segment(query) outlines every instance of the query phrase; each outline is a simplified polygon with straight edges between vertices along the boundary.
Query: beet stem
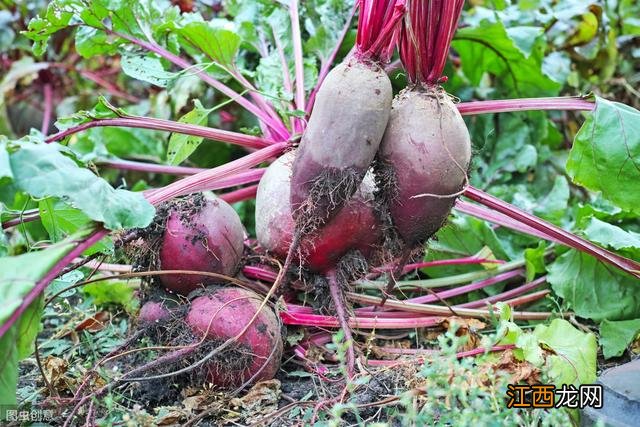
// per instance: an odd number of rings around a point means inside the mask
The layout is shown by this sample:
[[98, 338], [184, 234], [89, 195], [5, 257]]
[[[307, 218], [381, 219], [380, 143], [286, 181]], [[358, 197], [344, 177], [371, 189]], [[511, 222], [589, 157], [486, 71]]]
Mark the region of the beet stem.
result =
[[341, 285], [338, 280], [335, 270], [332, 270], [327, 273], [327, 277], [329, 284], [330, 293], [333, 300], [340, 326], [344, 333], [344, 339], [348, 346], [346, 352], [347, 360], [347, 364], [346, 368], [347, 372], [347, 377], [350, 379], [354, 377], [355, 369], [355, 356], [352, 333], [348, 322], [347, 313], [344, 301], [344, 295], [342, 291]]

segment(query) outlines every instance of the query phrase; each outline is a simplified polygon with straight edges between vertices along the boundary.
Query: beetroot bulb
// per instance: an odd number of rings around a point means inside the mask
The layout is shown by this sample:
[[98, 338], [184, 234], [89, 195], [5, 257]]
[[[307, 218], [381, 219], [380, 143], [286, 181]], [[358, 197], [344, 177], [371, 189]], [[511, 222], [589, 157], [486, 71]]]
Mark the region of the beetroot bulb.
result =
[[193, 300], [185, 321], [197, 337], [205, 337], [207, 341], [221, 344], [240, 335], [235, 343], [203, 366], [202, 375], [211, 383], [221, 388], [238, 387], [273, 378], [279, 369], [283, 350], [283, 345], [279, 321], [274, 312], [267, 306], [261, 306], [263, 297], [251, 291], [235, 287], [217, 288], [209, 293]]
[[323, 81], [317, 94], [311, 115], [300, 144], [293, 166], [290, 197], [297, 232], [303, 235], [326, 223], [346, 202], [356, 191], [375, 157], [388, 120], [393, 94], [390, 80], [383, 68], [382, 63], [390, 59], [390, 45], [404, 11], [404, 0], [359, 0], [360, 11], [355, 52], [332, 70]]
[[[361, 184], [359, 189], [340, 211], [325, 225], [317, 230], [302, 241], [299, 248], [303, 266], [316, 273], [324, 273], [334, 267], [342, 257], [350, 251], [357, 250], [366, 258], [374, 256], [381, 239], [381, 228], [375, 214], [373, 202], [375, 186], [371, 175], [367, 175]], [[288, 152], [282, 156], [269, 166], [258, 187], [255, 216], [257, 238], [261, 246], [277, 257], [285, 258], [291, 245], [295, 231], [295, 226], [289, 199], [292, 162], [296, 152]]]
[[[212, 195], [196, 194], [183, 199], [179, 199], [170, 204], [166, 214], [166, 227], [162, 236], [159, 254], [159, 265], [162, 270], [184, 270], [210, 272], [232, 277], [237, 272], [243, 254], [244, 240], [244, 229], [238, 215], [230, 205]], [[168, 289], [184, 295], [203, 285], [225, 282], [222, 278], [193, 274], [168, 274], [160, 276], [161, 283]]]
[[376, 175], [386, 179], [379, 181], [380, 197], [386, 207], [386, 219], [391, 222], [392, 236], [387, 237], [396, 241], [392, 245], [400, 255], [399, 270], [407, 260], [412, 249], [420, 246], [443, 226], [457, 198], [462, 192], [467, 182], [467, 172], [471, 157], [471, 145], [469, 133], [461, 116], [451, 99], [440, 85], [443, 69], [462, 8], [464, 0], [441, 1], [427, 0], [407, 2], [409, 18], [403, 25], [400, 43], [400, 56], [409, 79], [409, 86], [394, 98], [389, 122], [379, 149], [376, 165]]

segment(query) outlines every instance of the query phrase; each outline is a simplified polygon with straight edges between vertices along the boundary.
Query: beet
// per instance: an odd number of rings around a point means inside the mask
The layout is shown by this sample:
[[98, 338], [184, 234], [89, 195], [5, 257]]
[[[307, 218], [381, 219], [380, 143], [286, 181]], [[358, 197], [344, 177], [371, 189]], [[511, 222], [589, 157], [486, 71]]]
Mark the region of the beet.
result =
[[[381, 228], [374, 212], [373, 203], [373, 195], [375, 187], [372, 176], [368, 175], [361, 185], [359, 190], [339, 212], [324, 226], [300, 243], [300, 252], [303, 256], [304, 265], [314, 272], [323, 273], [334, 267], [343, 255], [352, 250], [357, 250], [365, 257], [372, 257], [381, 239]], [[277, 159], [268, 169], [259, 184], [256, 200], [256, 234], [261, 245], [278, 257], [285, 258], [292, 242], [295, 230], [289, 199], [291, 172], [291, 166], [295, 153], [289, 152]]]
[[290, 198], [293, 214], [299, 229], [302, 233], [313, 230], [330, 219], [357, 190], [374, 158], [387, 124], [393, 95], [391, 83], [385, 72], [377, 65], [352, 58], [334, 68], [327, 76], [318, 92], [314, 108], [300, 145], [293, 167]]
[[170, 315], [169, 311], [162, 303], [154, 301], [147, 301], [141, 308], [139, 312], [138, 319], [139, 323], [145, 324], [154, 323], [159, 321], [168, 319]]
[[[379, 175], [386, 180], [379, 183], [383, 190], [394, 227], [406, 245], [412, 247], [422, 243], [440, 229], [448, 216], [459, 193], [464, 187], [471, 156], [471, 146], [469, 134], [463, 119], [448, 95], [438, 88], [431, 87], [417, 90], [404, 90], [394, 101], [389, 123], [378, 154]], [[439, 196], [420, 196], [430, 194]]]
[[[221, 199], [211, 196], [199, 198], [197, 203], [177, 203], [169, 210], [160, 250], [160, 269], [165, 270], [185, 270], [211, 272], [232, 277], [237, 272], [243, 252], [244, 229], [238, 215], [232, 207]], [[222, 283], [224, 280], [202, 275], [176, 274], [160, 275], [161, 282], [167, 289], [183, 294], [187, 294], [202, 284]]]
[[[238, 340], [236, 344], [223, 351], [221, 355], [205, 365], [205, 374], [208, 381], [221, 388], [239, 387], [245, 384], [273, 378], [279, 369], [283, 349], [283, 345], [278, 318], [268, 306], [264, 306], [253, 322]], [[264, 298], [255, 293], [241, 288], [230, 287], [218, 289], [209, 294], [194, 299], [185, 321], [197, 337], [206, 336], [208, 340], [221, 343], [240, 334], [258, 311]]]

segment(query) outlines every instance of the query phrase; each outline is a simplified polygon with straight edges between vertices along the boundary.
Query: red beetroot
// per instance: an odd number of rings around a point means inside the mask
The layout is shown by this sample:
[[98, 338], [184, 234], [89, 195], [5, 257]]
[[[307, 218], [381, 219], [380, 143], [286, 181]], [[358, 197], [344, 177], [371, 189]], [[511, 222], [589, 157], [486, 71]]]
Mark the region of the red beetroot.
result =
[[296, 231], [304, 235], [325, 224], [355, 193], [374, 159], [388, 120], [393, 93], [391, 83], [381, 64], [389, 58], [390, 54], [388, 47], [395, 34], [396, 26], [403, 14], [404, 0], [361, 0], [355, 53], [331, 71], [322, 83], [317, 95], [312, 113], [304, 133], [292, 171], [290, 200], [296, 225]]
[[[239, 338], [236, 344], [221, 352], [221, 354], [205, 365], [207, 380], [221, 388], [239, 387], [245, 384], [273, 378], [279, 369], [283, 348], [279, 322], [275, 314], [267, 305], [258, 312], [263, 298], [254, 292], [238, 288], [219, 288], [212, 293], [194, 299], [185, 320], [195, 334], [199, 337], [205, 336], [209, 339], [222, 343], [246, 330]], [[257, 312], [258, 314], [254, 321], [246, 328]]]
[[388, 205], [393, 224], [404, 242], [411, 247], [422, 243], [440, 229], [448, 216], [459, 192], [463, 189], [471, 155], [471, 146], [469, 134], [460, 113], [446, 93], [437, 88], [427, 88], [404, 91], [396, 97], [387, 129], [379, 153], [379, 159], [383, 165], [392, 169], [395, 178], [393, 187], [389, 190], [395, 193], [388, 197]]
[[[240, 218], [232, 207], [219, 198], [199, 196], [195, 203], [189, 203], [185, 209], [185, 203], [176, 203], [169, 212], [160, 250], [160, 266], [162, 270], [184, 270], [210, 272], [228, 276], [232, 276], [237, 272], [243, 251], [244, 231]], [[183, 294], [187, 294], [202, 284], [222, 283], [224, 280], [202, 275], [176, 274], [160, 275], [163, 285], [170, 290]]]
[[154, 323], [159, 321], [164, 320], [169, 318], [170, 314], [166, 307], [162, 303], [154, 301], [147, 301], [141, 308], [139, 312], [138, 319], [139, 322], [145, 324]]
[[[304, 265], [314, 272], [323, 273], [334, 267], [343, 255], [352, 250], [358, 250], [366, 257], [372, 256], [381, 238], [381, 229], [374, 213], [373, 202], [374, 183], [372, 177], [368, 176], [360, 186], [359, 190], [329, 223], [301, 242], [300, 251], [304, 258]], [[286, 257], [294, 235], [294, 222], [289, 201], [291, 166], [295, 153], [289, 152], [279, 158], [268, 168], [259, 185], [256, 200], [256, 232], [258, 240], [263, 247], [279, 257]]]
[[442, 226], [466, 182], [466, 175], [471, 156], [471, 143], [466, 125], [451, 99], [439, 85], [451, 42], [465, 0], [438, 1], [409, 2], [409, 19], [404, 23], [400, 44], [400, 55], [411, 85], [399, 94], [394, 101], [388, 125], [378, 153], [379, 176], [384, 176], [390, 183], [380, 183], [393, 225], [405, 244], [411, 248], [424, 242]]

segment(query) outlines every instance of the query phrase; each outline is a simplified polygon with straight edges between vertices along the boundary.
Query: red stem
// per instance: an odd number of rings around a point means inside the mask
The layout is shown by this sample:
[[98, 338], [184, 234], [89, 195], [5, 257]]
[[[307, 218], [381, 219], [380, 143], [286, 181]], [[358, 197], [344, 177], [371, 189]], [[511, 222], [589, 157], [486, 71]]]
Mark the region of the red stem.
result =
[[294, 57], [296, 94], [295, 92], [296, 108], [299, 110], [304, 110], [306, 104], [305, 97], [304, 74], [304, 62], [299, 17], [298, 4], [298, 0], [290, 0], [289, 12], [292, 29], [292, 37]]
[[456, 200], [455, 209], [460, 212], [512, 229], [516, 231], [560, 244], [562, 244], [561, 240], [556, 239], [545, 233], [528, 226], [519, 221], [512, 218], [499, 212], [493, 211], [482, 206], [460, 200]]
[[498, 113], [524, 111], [556, 110], [573, 111], [592, 111], [595, 107], [595, 103], [589, 101], [582, 97], [551, 97], [547, 98], [528, 98], [518, 99], [496, 100], [466, 102], [457, 104], [459, 112], [463, 115], [472, 115]]
[[132, 116], [124, 118], [100, 119], [87, 122], [70, 128], [50, 136], [44, 140], [48, 143], [61, 140], [68, 136], [91, 128], [108, 126], [138, 128], [179, 133], [187, 135], [197, 136], [221, 142], [229, 143], [253, 149], [266, 147], [275, 143], [274, 141], [260, 137], [196, 125], [182, 123], [161, 119], [145, 117]]
[[178, 176], [187, 175], [192, 175], [208, 170], [203, 168], [197, 168], [178, 166], [173, 166], [124, 160], [102, 160], [96, 161], [96, 165], [106, 168], [139, 172], [143, 172], [163, 174], [180, 175]]
[[355, 8], [354, 8], [347, 20], [338, 38], [337, 43], [328, 58], [323, 60], [316, 85], [312, 90], [307, 103], [306, 110], [307, 115], [311, 114], [317, 93], [327, 75], [331, 69], [346, 35], [351, 27], [352, 20], [355, 13]]
[[562, 244], [589, 254], [604, 262], [614, 266], [632, 275], [637, 278], [640, 278], [640, 264], [634, 261], [611, 252], [539, 218], [469, 185], [464, 195], [473, 200], [523, 223], [526, 225], [551, 237], [558, 240]]
[[289, 139], [290, 135], [283, 122], [277, 117], [262, 110], [241, 95], [208, 74], [197, 66], [195, 66], [184, 59], [168, 51], [159, 45], [141, 40], [125, 34], [121, 34], [104, 28], [98, 28], [107, 32], [153, 52], [185, 70], [191, 70], [206, 83], [221, 92], [234, 101], [253, 114], [274, 131], [280, 139], [285, 141]]
[[53, 106], [53, 91], [51, 83], [46, 83], [43, 88], [44, 108], [42, 124], [41, 128], [41, 132], [43, 135], [47, 135], [49, 131], [49, 128], [52, 116]]
[[286, 142], [281, 142], [262, 149], [236, 160], [215, 168], [182, 179], [155, 191], [147, 197], [150, 202], [154, 204], [160, 203], [171, 199], [175, 197], [201, 191], [209, 190], [212, 185], [233, 174], [253, 167], [273, 157], [279, 156], [288, 146]]
[[460, 307], [469, 308], [480, 308], [488, 304], [492, 304], [496, 302], [503, 301], [513, 297], [521, 295], [539, 287], [546, 283], [546, 275], [531, 282], [502, 293], [460, 305]]
[[237, 190], [224, 194], [220, 195], [219, 197], [224, 200], [228, 203], [231, 204], [250, 199], [255, 198], [257, 191], [257, 185], [253, 185], [248, 187]]
[[37, 211], [30, 213], [21, 215], [6, 221], [2, 223], [2, 229], [7, 229], [11, 227], [16, 226], [21, 224], [35, 221], [39, 219], [41, 214]]

